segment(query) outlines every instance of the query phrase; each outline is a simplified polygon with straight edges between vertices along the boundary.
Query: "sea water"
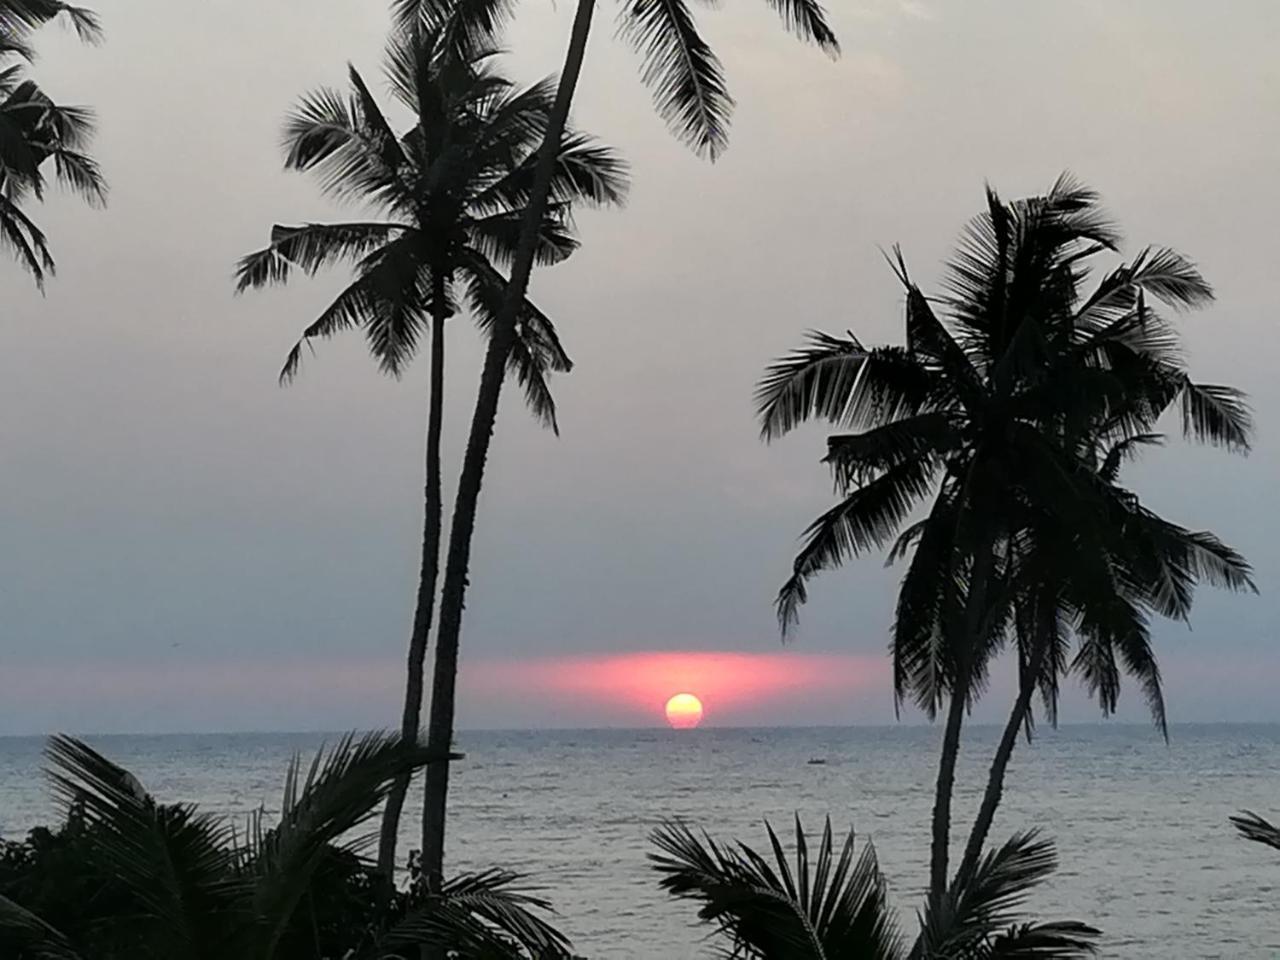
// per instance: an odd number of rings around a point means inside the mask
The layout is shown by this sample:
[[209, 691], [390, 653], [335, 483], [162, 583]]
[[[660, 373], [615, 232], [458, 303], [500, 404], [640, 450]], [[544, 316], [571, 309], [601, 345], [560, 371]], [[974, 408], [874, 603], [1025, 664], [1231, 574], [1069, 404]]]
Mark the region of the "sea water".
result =
[[[450, 872], [498, 865], [520, 871], [557, 907], [557, 921], [583, 955], [608, 960], [674, 960], [712, 956], [706, 928], [696, 925], [693, 905], [665, 898], [648, 863], [651, 830], [664, 818], [681, 817], [719, 839], [742, 839], [765, 851], [764, 819], [789, 833], [796, 812], [814, 833], [829, 815], [838, 836], [851, 827], [874, 844], [905, 929], [911, 930], [927, 872], [929, 825], [939, 734], [936, 728], [903, 726], [890, 728], [626, 730], [461, 733], [456, 746], [467, 755], [454, 766], [447, 852]], [[1080, 919], [1104, 930], [1103, 957], [1153, 960], [1218, 957], [1257, 958], [1280, 956], [1280, 852], [1238, 838], [1227, 817], [1245, 807], [1280, 819], [1280, 725], [1174, 726], [1168, 744], [1150, 727], [1097, 724], [1038, 731], [1034, 742], [1017, 746], [993, 840], [1034, 827], [1057, 841], [1062, 868], [1030, 904], [1030, 912], [1044, 919]], [[239, 816], [259, 807], [277, 808], [286, 762], [295, 751], [310, 752], [327, 738], [317, 734], [93, 736], [92, 744], [135, 773], [159, 800], [198, 802], [204, 809]], [[58, 816], [45, 779], [39, 738], [0, 738], [0, 835], [11, 840]], [[957, 780], [956, 823], [962, 837], [977, 804], [998, 729], [971, 727]], [[400, 850], [415, 847], [420, 793], [407, 806]]]

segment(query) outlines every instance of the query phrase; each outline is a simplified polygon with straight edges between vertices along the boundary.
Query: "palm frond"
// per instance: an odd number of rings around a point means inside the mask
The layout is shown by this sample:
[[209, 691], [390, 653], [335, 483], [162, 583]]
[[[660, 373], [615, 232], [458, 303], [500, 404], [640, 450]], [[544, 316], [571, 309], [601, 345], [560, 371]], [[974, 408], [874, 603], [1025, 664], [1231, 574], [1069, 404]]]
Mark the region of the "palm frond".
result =
[[905, 462], [924, 456], [936, 459], [943, 458], [959, 445], [960, 438], [948, 413], [941, 411], [927, 412], [892, 421], [857, 434], [839, 434], [828, 437], [828, 452], [825, 461], [831, 466], [839, 487], [846, 490], [866, 482], [882, 472]]
[[96, 43], [102, 39], [101, 25], [97, 15], [89, 9], [57, 0], [0, 0], [0, 33], [20, 37], [59, 18], [66, 18], [83, 42]]
[[57, 181], [78, 195], [92, 206], [101, 206], [106, 204], [107, 190], [105, 180], [96, 161], [86, 154], [70, 150], [57, 149], [52, 154]]
[[13, 251], [31, 274], [39, 290], [43, 291], [45, 277], [55, 274], [56, 266], [48, 246], [46, 236], [16, 204], [0, 192], [0, 246], [7, 246]]
[[770, 364], [756, 390], [754, 400], [762, 438], [768, 441], [784, 435], [810, 419], [820, 419], [839, 426], [873, 426], [919, 412], [928, 401], [932, 381], [927, 370], [904, 349], [889, 347], [867, 349], [854, 337], [840, 338], [816, 331], [809, 334], [807, 345]]
[[838, 40], [828, 24], [823, 6], [816, 0], [768, 0], [769, 4], [781, 17], [788, 30], [803, 40], [815, 43], [831, 56], [837, 56], [840, 51]]
[[310, 223], [294, 226], [277, 224], [272, 227], [270, 246], [239, 259], [236, 270], [236, 292], [287, 282], [293, 267], [313, 276], [322, 267], [340, 262], [355, 260], [368, 254], [410, 228], [393, 223], [353, 222], [332, 224]]
[[94, 849], [137, 904], [148, 939], [162, 955], [195, 956], [220, 935], [214, 928], [218, 907], [225, 903], [227, 870], [230, 862], [226, 847], [229, 830], [219, 819], [197, 813], [191, 805], [157, 805], [132, 775], [74, 737], [58, 736], [51, 738], [47, 749], [55, 793], [65, 805], [83, 810], [86, 820], [100, 828], [101, 836]]
[[[564, 135], [549, 189], [549, 199], [556, 203], [584, 203], [595, 206], [620, 205], [625, 202], [629, 184], [628, 164], [617, 152], [584, 134], [568, 131]], [[479, 216], [503, 210], [524, 209], [532, 188], [537, 161], [537, 151], [530, 151], [518, 165], [479, 192], [471, 199], [470, 208]]]
[[[508, 265], [514, 258], [523, 229], [524, 215], [523, 210], [509, 210], [468, 221], [467, 231], [471, 245], [488, 259]], [[546, 266], [562, 262], [578, 248], [579, 243], [564, 219], [567, 212], [566, 204], [550, 203], [540, 228], [535, 251], [535, 263]]]
[[839, 566], [852, 557], [869, 549], [883, 547], [891, 540], [910, 511], [929, 492], [936, 468], [936, 461], [923, 457], [896, 466], [854, 491], [812, 523], [804, 533], [805, 541], [793, 564], [793, 574], [780, 591], [776, 603], [778, 617], [784, 636], [797, 621], [799, 608], [807, 599], [806, 583], [819, 573]]
[[1124, 438], [1111, 446], [1106, 453], [1099, 468], [1099, 476], [1105, 483], [1113, 483], [1117, 478], [1122, 465], [1136, 457], [1142, 447], [1163, 445], [1165, 437], [1161, 434], [1145, 432]]
[[[556, 406], [547, 381], [548, 374], [567, 372], [572, 369], [572, 362], [565, 351], [551, 320], [527, 298], [517, 318], [516, 335], [506, 369], [524, 391], [527, 407], [540, 422], [558, 435]], [[489, 335], [504, 302], [507, 280], [482, 257], [477, 255], [465, 257], [463, 265], [463, 280], [472, 312], [482, 333]]]
[[1245, 838], [1280, 850], [1280, 828], [1250, 811], [1244, 811], [1240, 814], [1230, 817], [1231, 822]]
[[514, 10], [514, 0], [391, 0], [392, 16], [397, 31], [410, 34], [416, 30], [438, 32], [443, 46], [465, 56], [492, 43], [501, 35]]
[[698, 153], [714, 160], [727, 146], [729, 120], [733, 105], [719, 60], [699, 32], [685, 0], [625, 0], [619, 14], [619, 33], [641, 53], [643, 60], [642, 79], [653, 91], [655, 106], [674, 134]]
[[1234, 388], [1220, 385], [1200, 384], [1187, 380], [1182, 387], [1182, 412], [1185, 435], [1236, 452], [1247, 453], [1251, 447], [1253, 424], [1250, 407], [1244, 393]]
[[368, 837], [353, 834], [374, 815], [398, 776], [410, 773], [431, 762], [446, 762], [455, 756], [402, 742], [397, 736], [375, 732], [359, 737], [348, 735], [327, 750], [317, 753], [306, 779], [300, 781], [296, 764], [287, 780], [280, 822], [264, 837], [253, 863], [252, 907], [258, 922], [252, 934], [253, 954], [268, 957], [284, 932], [322, 859], [333, 848], [358, 852], [368, 844]]
[[1097, 955], [1097, 941], [1100, 935], [1098, 930], [1086, 924], [1075, 921], [1059, 921], [1057, 922], [1018, 924], [992, 938], [990, 942], [975, 955], [975, 960], [1081, 960]]
[[794, 872], [773, 828], [766, 823], [772, 862], [745, 844], [723, 847], [706, 835], [698, 836], [685, 823], [668, 821], [651, 835], [657, 850], [648, 857], [661, 876], [660, 885], [673, 897], [699, 902], [698, 917], [727, 938], [738, 955], [795, 960], [842, 957], [891, 960], [897, 956], [899, 939], [873, 849], [868, 843], [855, 859], [855, 836], [849, 832], [837, 856], [828, 820], [819, 844], [817, 862], [811, 869], [807, 840], [797, 818]]
[[325, 191], [339, 200], [388, 205], [403, 201], [403, 191], [396, 166], [389, 165], [386, 159], [388, 151], [399, 149], [393, 141], [367, 126], [358, 94], [348, 99], [330, 88], [321, 88], [304, 96], [286, 117], [282, 138], [286, 169], [316, 172]]
[[941, 957], [1008, 958], [1041, 956], [1033, 951], [1038, 945], [1048, 951], [1042, 955], [1061, 959], [1091, 956], [1098, 931], [1081, 923], [1067, 923], [1016, 925], [1016, 917], [1032, 890], [1044, 882], [1058, 866], [1053, 843], [1030, 833], [1017, 834], [999, 848], [989, 852], [969, 871], [956, 876], [943, 899], [928, 906], [922, 919], [922, 931], [912, 956], [923, 958]]
[[0, 951], [6, 956], [14, 956], [31, 960], [82, 960], [65, 936], [31, 912], [9, 898], [0, 895]]

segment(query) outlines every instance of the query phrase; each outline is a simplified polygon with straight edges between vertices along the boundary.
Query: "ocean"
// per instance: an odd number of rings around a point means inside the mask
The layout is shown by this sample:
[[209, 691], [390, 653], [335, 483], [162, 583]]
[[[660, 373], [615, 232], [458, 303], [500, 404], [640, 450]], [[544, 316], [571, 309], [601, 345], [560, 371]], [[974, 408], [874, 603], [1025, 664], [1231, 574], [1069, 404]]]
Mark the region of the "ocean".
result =
[[[558, 922], [584, 956], [614, 960], [674, 960], [712, 956], [712, 947], [689, 905], [665, 899], [645, 858], [650, 830], [664, 817], [683, 817], [720, 839], [739, 838], [764, 848], [764, 818], [789, 831], [794, 812], [815, 832], [829, 814], [837, 833], [851, 827], [874, 843], [905, 928], [911, 928], [926, 876], [929, 814], [939, 732], [936, 728], [905, 726], [888, 728], [631, 730], [462, 733], [457, 741], [466, 758], [455, 766], [447, 854], [450, 871], [498, 865], [522, 871], [557, 906]], [[1136, 960], [1280, 956], [1280, 853], [1238, 838], [1226, 818], [1243, 808], [1280, 816], [1280, 725], [1174, 726], [1168, 746], [1150, 727], [1097, 724], [1038, 730], [1035, 743], [1018, 745], [993, 840], [1034, 826], [1057, 840], [1062, 869], [1030, 905], [1041, 918], [1086, 920], [1105, 931], [1102, 956]], [[315, 734], [94, 736], [92, 744], [134, 772], [158, 799], [196, 801], [206, 809], [240, 815], [260, 806], [277, 807], [286, 761], [295, 750], [311, 751], [326, 738]], [[0, 738], [0, 835], [10, 840], [57, 817], [42, 771], [40, 738]], [[957, 785], [957, 821], [963, 833], [977, 802], [998, 729], [970, 727]], [[414, 844], [419, 798], [411, 798], [401, 849]]]

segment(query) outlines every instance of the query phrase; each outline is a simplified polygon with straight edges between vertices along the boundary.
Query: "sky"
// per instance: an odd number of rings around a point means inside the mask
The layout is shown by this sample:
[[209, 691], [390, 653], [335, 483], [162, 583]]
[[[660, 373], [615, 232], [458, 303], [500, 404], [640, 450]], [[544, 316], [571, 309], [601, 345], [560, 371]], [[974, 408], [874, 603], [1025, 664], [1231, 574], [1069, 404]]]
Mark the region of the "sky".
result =
[[[760, 444], [749, 397], [762, 368], [814, 327], [882, 343], [900, 339], [902, 296], [878, 249], [900, 241], [918, 280], [928, 289], [988, 180], [1008, 197], [1041, 191], [1066, 167], [1100, 191], [1135, 251], [1148, 242], [1175, 246], [1196, 260], [1219, 292], [1216, 305], [1182, 320], [1194, 375], [1248, 390], [1260, 427], [1249, 459], [1172, 443], [1129, 474], [1150, 504], [1188, 527], [1213, 529], [1255, 563], [1260, 596], [1202, 593], [1191, 623], [1156, 628], [1172, 721], [1278, 720], [1280, 519], [1274, 507], [1280, 413], [1273, 262], [1280, 195], [1280, 63], [1273, 54], [1280, 9], [1272, 0], [1237, 0], [1228, 9], [1189, 0], [1025, 4], [1007, 0], [839, 0], [830, 12], [845, 52], [837, 62], [785, 35], [764, 2], [726, 4], [701, 16], [738, 100], [729, 152], [714, 166], [690, 156], [654, 114], [633, 53], [614, 37], [612, 0], [603, 0], [574, 111], [575, 122], [625, 153], [635, 180], [626, 210], [580, 214], [581, 252], [534, 277], [533, 297], [556, 321], [577, 369], [556, 381], [562, 436], [540, 430], [511, 393], [505, 397], [481, 506], [463, 638], [460, 727], [594, 726], [659, 724], [665, 697], [687, 687], [703, 696], [709, 724], [895, 723], [885, 651], [897, 574], [872, 555], [816, 582], [794, 643], [781, 646], [771, 606], [804, 526], [832, 500], [820, 428]], [[15, 264], [0, 264], [0, 528], [0, 733], [335, 729], [394, 724], [420, 547], [425, 363], [397, 382], [378, 373], [357, 336], [321, 344], [292, 387], [276, 386], [278, 366], [300, 331], [345, 281], [340, 271], [238, 299], [231, 294], [234, 259], [265, 244], [271, 224], [342, 216], [306, 177], [281, 171], [279, 122], [302, 92], [342, 81], [350, 60], [383, 92], [377, 76], [388, 18], [381, 0], [98, 0], [107, 43], [90, 49], [55, 27], [42, 32], [36, 76], [60, 101], [92, 103], [101, 121], [96, 150], [112, 188], [105, 212], [57, 196], [36, 211], [60, 266], [42, 298]], [[524, 0], [506, 42], [510, 74], [528, 82], [558, 69], [573, 4]], [[481, 341], [465, 320], [450, 324], [445, 474], [455, 476], [477, 380]], [[1003, 663], [976, 719], [996, 720], [1007, 710], [1010, 664]], [[1093, 723], [1098, 710], [1073, 690], [1063, 718]], [[1121, 697], [1120, 719], [1143, 720], [1143, 704], [1131, 686]]]

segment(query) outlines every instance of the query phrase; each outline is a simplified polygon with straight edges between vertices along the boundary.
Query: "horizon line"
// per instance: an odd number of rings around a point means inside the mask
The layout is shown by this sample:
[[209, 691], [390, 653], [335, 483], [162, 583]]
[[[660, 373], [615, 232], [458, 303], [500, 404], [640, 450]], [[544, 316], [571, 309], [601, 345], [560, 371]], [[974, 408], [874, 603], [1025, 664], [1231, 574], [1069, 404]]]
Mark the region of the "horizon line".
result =
[[[730, 732], [846, 730], [924, 730], [941, 726], [937, 722], [901, 722], [896, 723], [847, 724], [702, 725], [696, 728], [677, 730], [663, 724], [636, 726], [625, 725], [516, 727], [469, 727], [455, 731], [455, 736], [469, 734], [610, 733], [668, 732], [680, 736], [699, 736], [699, 732]], [[304, 729], [282, 730], [259, 729], [227, 730], [130, 731], [126, 730], [98, 731], [54, 731], [15, 733], [0, 732], [0, 740], [41, 739], [59, 735], [66, 735], [80, 738], [281, 736], [340, 737], [353, 733], [394, 732], [391, 727], [357, 727], [342, 729]], [[1053, 726], [1037, 725], [1037, 733], [1059, 731], [1078, 728], [1139, 728], [1157, 730], [1150, 721], [1118, 720], [1100, 718], [1092, 721], [1077, 720]], [[1246, 720], [1216, 719], [1169, 722], [1169, 729], [1222, 726], [1253, 727], [1280, 727], [1280, 720]], [[1003, 729], [1003, 722], [985, 721], [965, 724], [967, 729]]]

